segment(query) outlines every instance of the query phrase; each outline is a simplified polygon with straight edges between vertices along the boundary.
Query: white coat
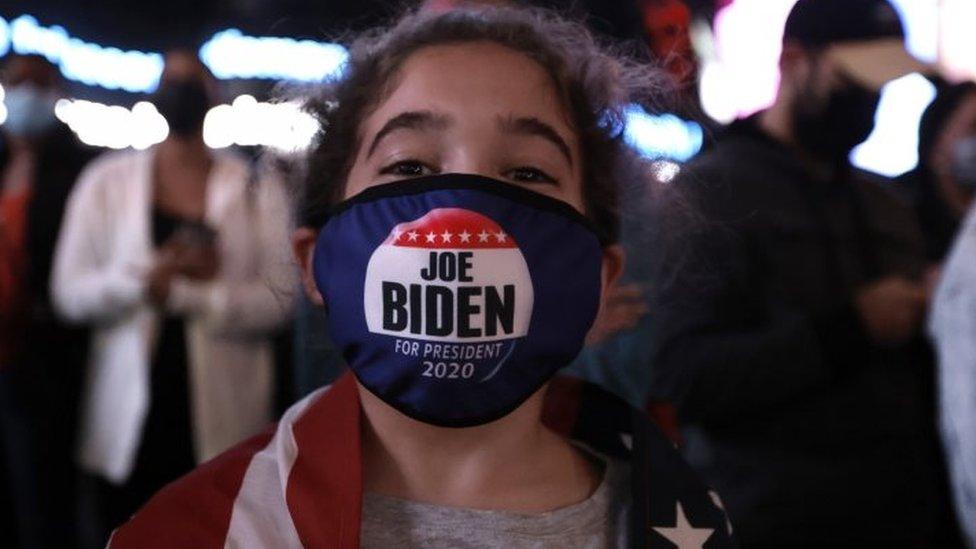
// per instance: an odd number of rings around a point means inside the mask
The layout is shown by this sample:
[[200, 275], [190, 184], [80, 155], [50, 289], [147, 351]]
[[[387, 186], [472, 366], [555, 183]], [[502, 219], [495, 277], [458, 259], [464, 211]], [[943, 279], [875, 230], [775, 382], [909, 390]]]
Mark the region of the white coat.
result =
[[[52, 300], [61, 315], [71, 321], [92, 323], [93, 331], [82, 410], [79, 457], [81, 467], [120, 484], [132, 471], [149, 405], [151, 362], [161, 314], [146, 299], [146, 275], [155, 259], [151, 239], [152, 151], [108, 153], [85, 168], [68, 202], [56, 251], [52, 279]], [[206, 460], [264, 427], [271, 420], [274, 368], [270, 333], [289, 317], [297, 277], [289, 252], [290, 217], [286, 194], [279, 180], [265, 177], [249, 183], [249, 164], [232, 154], [217, 153], [208, 179], [205, 221], [216, 230], [220, 266], [218, 276], [208, 283], [175, 278], [165, 308], [185, 316], [190, 401], [194, 444], [198, 461]]]

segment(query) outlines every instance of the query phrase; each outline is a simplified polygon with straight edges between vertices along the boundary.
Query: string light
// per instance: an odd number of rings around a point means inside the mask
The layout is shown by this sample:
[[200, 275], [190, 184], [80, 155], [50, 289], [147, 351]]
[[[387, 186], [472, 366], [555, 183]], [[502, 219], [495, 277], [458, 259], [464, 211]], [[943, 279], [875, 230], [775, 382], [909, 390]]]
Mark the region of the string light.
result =
[[161, 54], [136, 51], [123, 51], [117, 48], [100, 46], [71, 37], [64, 28], [58, 26], [44, 27], [31, 15], [21, 15], [9, 23], [9, 43], [14, 52], [23, 54], [30, 53], [40, 54], [59, 67], [63, 75], [69, 79], [110, 89], [121, 89], [131, 92], [145, 92], [155, 88], [163, 67], [163, 58]]
[[168, 124], [152, 104], [144, 101], [137, 103], [130, 109], [120, 106], [112, 106], [90, 101], [74, 99], [62, 99], [55, 104], [55, 115], [72, 129], [83, 143], [93, 146], [121, 149], [129, 147], [144, 149], [165, 139], [168, 133]]
[[[89, 85], [132, 92], [152, 92], [156, 87], [163, 69], [163, 55], [157, 52], [128, 51], [87, 42], [72, 36], [61, 26], [42, 26], [34, 16], [24, 14], [8, 22], [0, 16], [0, 57], [12, 49], [16, 53], [33, 53], [42, 55], [58, 66], [66, 78]], [[338, 44], [277, 37], [254, 37], [245, 35], [235, 28], [217, 32], [199, 50], [200, 59], [220, 79], [249, 78], [314, 82], [339, 74], [348, 56], [346, 49]]]
[[345, 48], [337, 44], [287, 38], [246, 36], [236, 29], [229, 29], [217, 33], [200, 48], [200, 58], [218, 78], [257, 78], [311, 82], [319, 81], [337, 75], [346, 61], [348, 55]]
[[[317, 120], [302, 110], [299, 102], [268, 103], [258, 102], [253, 96], [241, 95], [230, 104], [219, 105], [209, 110], [204, 120], [203, 139], [209, 147], [216, 149], [237, 145], [244, 146], [265, 146], [287, 153], [301, 152], [309, 145], [318, 129]], [[152, 103], [144, 101], [136, 103], [131, 109], [78, 99], [61, 99], [55, 106], [55, 115], [75, 132], [81, 141], [92, 146], [121, 149], [130, 147], [144, 149], [164, 140], [168, 134], [168, 124]]]
[[233, 145], [250, 146], [265, 146], [287, 153], [299, 152], [308, 147], [320, 127], [314, 117], [302, 110], [300, 102], [296, 101], [277, 103], [258, 102], [255, 98], [249, 95], [240, 95], [229, 105], [220, 105], [210, 110], [205, 118], [203, 136], [205, 143], [212, 148], [221, 148]]
[[649, 158], [687, 161], [701, 150], [703, 142], [703, 130], [697, 122], [686, 121], [673, 114], [652, 115], [643, 110], [640, 106], [634, 105], [625, 110], [626, 122], [624, 136], [626, 141], [643, 155]]

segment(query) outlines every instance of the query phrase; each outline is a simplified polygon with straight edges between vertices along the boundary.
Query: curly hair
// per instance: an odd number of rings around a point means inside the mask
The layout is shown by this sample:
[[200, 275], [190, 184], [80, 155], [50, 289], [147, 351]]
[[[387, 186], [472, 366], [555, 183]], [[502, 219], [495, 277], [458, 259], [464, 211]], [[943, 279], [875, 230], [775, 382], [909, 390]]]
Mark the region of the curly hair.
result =
[[316, 227], [324, 223], [330, 208], [342, 199], [346, 181], [360, 143], [360, 124], [393, 90], [398, 70], [408, 57], [420, 49], [433, 46], [485, 41], [502, 45], [535, 60], [549, 74], [579, 138], [582, 155], [584, 212], [609, 241], [616, 240], [619, 230], [619, 198], [622, 185], [637, 185], [650, 179], [649, 171], [623, 138], [625, 108], [632, 103], [654, 101], [666, 81], [663, 72], [599, 44], [585, 27], [547, 10], [520, 8], [479, 7], [457, 9], [442, 13], [413, 11], [398, 19], [391, 27], [375, 29], [360, 36], [350, 46], [349, 57], [341, 76], [321, 87], [316, 96], [306, 102], [306, 109], [318, 119], [320, 127], [309, 153], [305, 179], [296, 214], [299, 225]]

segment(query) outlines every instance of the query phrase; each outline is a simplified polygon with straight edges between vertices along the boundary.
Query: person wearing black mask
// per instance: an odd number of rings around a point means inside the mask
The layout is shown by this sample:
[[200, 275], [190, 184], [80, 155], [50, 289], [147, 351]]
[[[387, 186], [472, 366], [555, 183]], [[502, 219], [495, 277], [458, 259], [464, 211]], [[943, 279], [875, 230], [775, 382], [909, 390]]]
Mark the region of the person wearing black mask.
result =
[[204, 120], [215, 96], [216, 82], [193, 52], [178, 50], [167, 53], [158, 89], [150, 99], [167, 121], [170, 132], [164, 141], [146, 151], [124, 151], [105, 154], [86, 168], [68, 202], [52, 275], [52, 299], [59, 313], [69, 321], [93, 323], [93, 351], [90, 356], [78, 455], [81, 467], [91, 476], [103, 546], [111, 529], [128, 518], [161, 487], [240, 440], [258, 432], [271, 420], [273, 387], [272, 333], [287, 320], [295, 278], [288, 257], [289, 216], [282, 182], [227, 151], [210, 151], [203, 139]]
[[970, 81], [954, 85], [938, 81], [939, 90], [936, 97], [923, 114], [919, 125], [918, 164], [916, 168], [899, 179], [899, 185], [915, 208], [925, 238], [927, 258], [934, 264], [940, 264], [947, 254], [962, 221], [969, 209], [976, 187], [976, 84]]
[[740, 541], [746, 547], [945, 547], [957, 542], [956, 528], [939, 522], [951, 517], [934, 426], [931, 352], [920, 333], [927, 299], [923, 242], [911, 211], [888, 189], [849, 165], [850, 150], [869, 135], [883, 84], [895, 78], [924, 68], [904, 50], [904, 31], [895, 10], [885, 0], [799, 0], [787, 19], [780, 62], [781, 78], [778, 96], [771, 108], [731, 125], [713, 148], [689, 164], [676, 181], [655, 222], [658, 248], [651, 307], [656, 322], [653, 394], [677, 404], [687, 456], [723, 498]]

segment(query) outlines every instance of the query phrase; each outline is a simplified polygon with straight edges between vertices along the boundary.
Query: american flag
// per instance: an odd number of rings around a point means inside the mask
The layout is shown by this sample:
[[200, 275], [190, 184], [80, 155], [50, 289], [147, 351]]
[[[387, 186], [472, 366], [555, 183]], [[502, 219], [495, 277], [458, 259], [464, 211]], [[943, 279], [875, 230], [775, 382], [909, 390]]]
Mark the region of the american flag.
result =
[[[362, 503], [362, 476], [360, 434], [360, 408], [354, 377], [348, 373], [328, 389], [318, 390], [290, 408], [276, 427], [241, 444], [163, 489], [129, 521], [116, 530], [108, 546], [112, 548], [204, 548], [231, 547], [241, 549], [274, 548], [358, 548]], [[558, 378], [549, 386], [543, 418], [549, 427], [608, 456], [628, 459], [632, 465], [633, 506], [628, 546], [644, 548], [721, 548], [734, 546], [729, 525], [717, 496], [704, 488], [665, 437], [656, 431], [642, 414], [597, 387], [574, 379]]]

